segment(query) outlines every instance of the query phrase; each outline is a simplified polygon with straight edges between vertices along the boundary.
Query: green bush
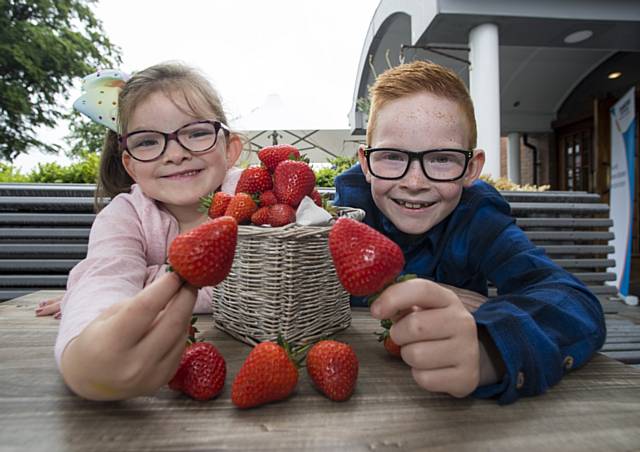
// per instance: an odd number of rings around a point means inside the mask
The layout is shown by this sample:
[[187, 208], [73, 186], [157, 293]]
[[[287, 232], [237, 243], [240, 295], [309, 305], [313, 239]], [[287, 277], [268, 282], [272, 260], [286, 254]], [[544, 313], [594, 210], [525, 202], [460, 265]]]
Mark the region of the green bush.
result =
[[320, 187], [334, 187], [334, 183], [335, 177], [352, 166], [357, 161], [357, 157], [337, 157], [327, 161], [331, 164], [331, 168], [325, 168], [315, 171], [316, 177], [316, 185]]
[[78, 157], [78, 159], [66, 167], [54, 162], [50, 163], [39, 163], [36, 168], [26, 175], [23, 174], [10, 164], [0, 163], [0, 182], [23, 182], [46, 183], [96, 183], [100, 156], [95, 153], [85, 152]]
[[15, 168], [12, 165], [0, 162], [0, 182], [6, 183], [7, 182], [29, 182], [29, 178], [21, 173]]

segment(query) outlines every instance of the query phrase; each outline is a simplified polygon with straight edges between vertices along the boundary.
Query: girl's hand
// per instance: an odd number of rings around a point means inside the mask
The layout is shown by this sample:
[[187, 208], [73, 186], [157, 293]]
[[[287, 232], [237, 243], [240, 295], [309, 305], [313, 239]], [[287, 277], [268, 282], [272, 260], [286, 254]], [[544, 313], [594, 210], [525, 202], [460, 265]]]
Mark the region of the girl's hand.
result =
[[80, 396], [91, 400], [121, 400], [154, 392], [172, 378], [178, 366], [186, 344], [188, 330], [198, 290], [183, 282], [176, 273], [167, 273], [145, 288], [134, 297], [112, 306], [88, 325], [79, 336], [69, 342], [62, 355], [61, 368], [64, 379], [71, 389]]
[[[411, 367], [414, 380], [422, 387], [430, 391], [448, 393], [456, 397], [466, 397], [479, 386], [481, 370], [480, 358], [481, 354], [475, 320], [458, 295], [452, 290], [437, 283], [423, 279], [414, 279], [391, 285], [378, 297], [371, 307], [372, 317], [379, 319], [390, 319], [394, 322], [390, 330], [391, 337], [401, 348], [402, 359]], [[471, 293], [462, 295], [468, 298], [483, 297], [476, 294]]]
[[35, 313], [36, 316], [46, 316], [53, 315], [57, 319], [59, 319], [61, 315], [61, 301], [63, 297], [62, 295], [45, 300], [41, 301], [36, 308]]

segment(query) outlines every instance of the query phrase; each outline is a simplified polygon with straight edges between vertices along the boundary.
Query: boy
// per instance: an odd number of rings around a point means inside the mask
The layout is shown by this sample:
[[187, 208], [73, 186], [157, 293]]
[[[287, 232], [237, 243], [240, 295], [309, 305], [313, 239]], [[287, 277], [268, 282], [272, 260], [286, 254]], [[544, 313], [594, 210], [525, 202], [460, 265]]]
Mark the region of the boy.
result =
[[[484, 163], [484, 152], [476, 148], [476, 126], [472, 102], [464, 84], [455, 73], [439, 65], [417, 61], [393, 68], [380, 75], [371, 89], [371, 107], [365, 147], [358, 150], [359, 163], [336, 178], [336, 205], [358, 207], [366, 211], [365, 222], [394, 240], [403, 250], [406, 261], [404, 272], [417, 274], [419, 278], [389, 286], [371, 306], [372, 316], [379, 319], [392, 318], [391, 338], [402, 347], [402, 358], [412, 369], [413, 377], [422, 388], [455, 396], [497, 397], [500, 403], [511, 403], [519, 397], [542, 393], [571, 369], [583, 365], [603, 343], [606, 333], [603, 313], [599, 301], [583, 284], [548, 258], [541, 249], [535, 247], [515, 224], [508, 204], [495, 189], [478, 179]], [[486, 296], [488, 280], [497, 287], [498, 296], [477, 304], [477, 310], [465, 307], [472, 291]]]

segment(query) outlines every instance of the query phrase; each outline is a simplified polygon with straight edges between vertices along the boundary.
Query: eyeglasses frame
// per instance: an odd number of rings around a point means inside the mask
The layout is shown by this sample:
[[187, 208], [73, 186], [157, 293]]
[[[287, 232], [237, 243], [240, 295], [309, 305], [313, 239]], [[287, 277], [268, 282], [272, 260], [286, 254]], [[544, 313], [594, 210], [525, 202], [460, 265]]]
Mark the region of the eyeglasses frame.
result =
[[[218, 141], [218, 135], [221, 129], [227, 138], [230, 133], [230, 129], [222, 122], [215, 120], [200, 120], [185, 124], [174, 131], [169, 133], [167, 133], [155, 130], [138, 130], [134, 132], [118, 136], [119, 142], [123, 152], [127, 152], [133, 159], [142, 162], [150, 162], [159, 159], [165, 152], [170, 141], [174, 140], [182, 147], [190, 153], [198, 154], [206, 152], [215, 147]], [[164, 136], [164, 146], [161, 152], [154, 158], [145, 160], [135, 157], [129, 149], [126, 143], [128, 138], [139, 133], [158, 133]], [[198, 151], [193, 151], [180, 142], [178, 135], [179, 131], [186, 127], [204, 123], [208, 123], [214, 126], [215, 134], [215, 138], [213, 144], [204, 150]]]
[[[413, 160], [418, 160], [423, 173], [426, 178], [432, 181], [439, 182], [451, 182], [461, 179], [465, 175], [469, 162], [473, 157], [474, 151], [470, 150], [466, 150], [446, 148], [439, 148], [416, 152], [400, 149], [388, 147], [381, 148], [364, 148], [364, 155], [366, 158], [369, 171], [374, 177], [385, 180], [398, 180], [403, 178], [407, 173]], [[462, 154], [465, 156], [465, 160], [464, 167], [459, 177], [444, 179], [434, 178], [428, 175], [424, 165], [423, 156], [434, 152], [454, 152]], [[375, 173], [371, 168], [370, 155], [376, 151], [395, 151], [407, 155], [409, 159], [404, 172], [400, 176], [394, 177], [383, 177], [375, 174]]]

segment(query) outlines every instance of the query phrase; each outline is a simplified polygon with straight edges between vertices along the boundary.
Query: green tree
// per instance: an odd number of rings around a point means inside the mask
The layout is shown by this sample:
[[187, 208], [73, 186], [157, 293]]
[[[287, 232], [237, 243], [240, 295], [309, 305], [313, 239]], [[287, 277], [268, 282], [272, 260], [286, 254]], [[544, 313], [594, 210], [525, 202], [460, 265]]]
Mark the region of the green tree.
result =
[[97, 0], [0, 0], [0, 157], [11, 161], [18, 155], [27, 151], [32, 147], [51, 152], [59, 152], [60, 146], [43, 143], [36, 134], [36, 127], [51, 127], [66, 114], [58, 104], [59, 100], [68, 98], [68, 91], [76, 78], [87, 75], [99, 67], [116, 66], [121, 62], [120, 51], [105, 35], [101, 22], [95, 17], [91, 7]]
[[70, 146], [67, 154], [71, 157], [83, 156], [87, 152], [96, 153], [101, 151], [105, 135], [108, 129], [104, 126], [94, 122], [88, 119], [75, 110], [65, 117], [69, 122], [69, 133], [63, 140]]

